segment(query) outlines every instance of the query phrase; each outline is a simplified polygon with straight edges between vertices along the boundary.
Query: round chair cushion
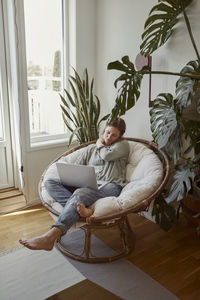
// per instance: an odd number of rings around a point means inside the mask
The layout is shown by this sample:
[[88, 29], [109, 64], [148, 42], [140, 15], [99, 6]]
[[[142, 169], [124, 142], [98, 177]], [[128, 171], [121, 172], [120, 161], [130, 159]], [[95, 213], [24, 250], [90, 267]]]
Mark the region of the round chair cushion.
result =
[[[112, 213], [119, 212], [123, 210], [131, 207], [140, 201], [148, 197], [158, 188], [161, 183], [163, 179], [163, 167], [162, 163], [158, 157], [153, 151], [143, 144], [138, 142], [133, 141], [129, 141], [130, 151], [127, 165], [126, 170], [126, 177], [128, 184], [122, 189], [121, 194], [117, 197], [108, 197], [102, 198], [96, 201], [91, 207], [94, 211], [93, 217], [98, 217], [105, 216]], [[57, 171], [56, 164], [52, 163], [47, 169], [44, 175], [43, 181], [41, 187], [41, 192], [43, 200], [50, 206], [59, 213], [62, 211], [63, 207], [54, 199], [49, 195], [45, 188], [44, 183], [47, 179], [52, 178], [59, 178]], [[80, 154], [85, 148], [80, 148], [82, 149], [77, 150], [66, 156], [61, 157], [58, 161], [62, 161], [70, 163], [73, 163]], [[79, 224], [81, 226], [83, 222]]]

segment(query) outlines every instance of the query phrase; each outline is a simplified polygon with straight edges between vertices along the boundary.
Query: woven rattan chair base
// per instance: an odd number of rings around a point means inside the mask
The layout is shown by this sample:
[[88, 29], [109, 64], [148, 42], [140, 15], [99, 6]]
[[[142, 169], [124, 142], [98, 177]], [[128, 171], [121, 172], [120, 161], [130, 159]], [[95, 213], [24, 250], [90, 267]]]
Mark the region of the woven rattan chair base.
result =
[[[59, 240], [56, 244], [57, 248], [64, 254], [69, 257], [76, 260], [89, 263], [97, 263], [110, 262], [121, 258], [129, 254], [133, 249], [133, 245], [132, 238], [130, 242], [130, 236], [133, 237], [133, 233], [128, 221], [127, 216], [114, 220], [112, 223], [110, 223], [91, 225], [87, 224], [80, 228], [83, 229], [85, 233], [85, 239], [83, 242], [84, 244], [83, 251], [80, 255], [69, 251], [64, 247]], [[121, 248], [117, 250], [118, 251], [114, 254], [110, 256], [98, 257], [93, 255], [91, 251], [91, 240], [92, 232], [93, 230], [106, 229], [111, 227], [118, 227], [119, 231]]]

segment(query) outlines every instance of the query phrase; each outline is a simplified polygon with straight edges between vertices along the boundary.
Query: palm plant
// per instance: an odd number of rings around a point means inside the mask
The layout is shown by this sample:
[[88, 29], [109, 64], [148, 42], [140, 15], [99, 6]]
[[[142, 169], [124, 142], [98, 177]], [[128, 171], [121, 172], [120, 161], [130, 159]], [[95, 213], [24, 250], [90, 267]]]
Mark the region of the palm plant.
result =
[[94, 77], [90, 84], [87, 69], [85, 69], [82, 80], [76, 70], [74, 70], [75, 75], [69, 77], [69, 85], [72, 91], [72, 95], [65, 89], [66, 98], [60, 94], [62, 105], [61, 103], [62, 115], [63, 119], [66, 126], [71, 133], [69, 139], [68, 145], [70, 145], [74, 137], [76, 137], [80, 144], [97, 139], [99, 135], [99, 131], [101, 122], [107, 120], [109, 114], [105, 116], [99, 120], [100, 114], [100, 102], [99, 98], [95, 95], [93, 95], [93, 91]]
[[[189, 62], [184, 66], [180, 72], [175, 72], [153, 71], [148, 66], [144, 66], [141, 70], [137, 71], [128, 56], [124, 56], [121, 61], [115, 61], [108, 64], [108, 69], [122, 70], [122, 74], [114, 81], [115, 88], [120, 83], [116, 100], [115, 105], [109, 118], [111, 120], [126, 113], [126, 111], [134, 106], [140, 95], [140, 87], [144, 75], [149, 74], [158, 74], [180, 76], [176, 83], [175, 96], [169, 93], [161, 93], [153, 101], [153, 106], [150, 111], [151, 128], [154, 141], [167, 152], [175, 167], [173, 182], [170, 189], [165, 191], [155, 200], [152, 214], [156, 216], [157, 222], [163, 224], [163, 229], [168, 230], [170, 227], [170, 221], [175, 219], [174, 212], [168, 204], [176, 200], [180, 200], [184, 198], [186, 194], [192, 190], [194, 183], [200, 174], [200, 92], [199, 88], [200, 72], [200, 57], [192, 32], [189, 20], [186, 12], [188, 7], [194, 0], [158, 0], [158, 4], [152, 8], [146, 21], [144, 27], [144, 31], [142, 35], [141, 54], [145, 56], [149, 56], [160, 47], [165, 44], [172, 34], [174, 27], [180, 20], [179, 15], [183, 15], [188, 32], [197, 57], [196, 59]], [[189, 146], [184, 150], [184, 145], [187, 138]], [[191, 107], [193, 108], [193, 114], [188, 113]]]

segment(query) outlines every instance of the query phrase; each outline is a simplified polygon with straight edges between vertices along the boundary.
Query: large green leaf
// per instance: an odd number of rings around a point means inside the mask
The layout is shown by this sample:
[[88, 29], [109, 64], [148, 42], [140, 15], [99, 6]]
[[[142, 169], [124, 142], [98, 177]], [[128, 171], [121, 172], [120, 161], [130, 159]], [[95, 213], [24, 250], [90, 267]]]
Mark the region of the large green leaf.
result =
[[167, 145], [166, 146], [165, 150], [168, 155], [170, 158], [174, 163], [175, 164], [177, 163], [182, 153], [181, 154], [183, 144], [182, 137], [183, 133], [183, 129], [180, 124], [179, 121], [175, 130], [170, 137]]
[[124, 115], [126, 112], [134, 106], [140, 95], [140, 89], [141, 83], [143, 76], [144, 73], [148, 73], [151, 69], [147, 66], [144, 66], [141, 71], [136, 71], [133, 63], [130, 61], [128, 56], [124, 56], [123, 58], [122, 56], [122, 62], [116, 61], [108, 64], [108, 70], [113, 69], [123, 71], [124, 73], [119, 76], [115, 81], [114, 85], [115, 85], [116, 88], [119, 83], [121, 84], [118, 90], [118, 95], [117, 95], [114, 108], [112, 110], [111, 115], [109, 119], [109, 122], [114, 119], [118, 116]]
[[159, 3], [152, 8], [149, 14], [149, 16], [145, 23], [144, 28], [144, 32], [142, 35], [142, 39], [143, 41], [140, 47], [141, 53], [145, 56], [149, 56], [166, 42], [172, 34], [174, 26], [176, 25], [179, 20], [178, 17], [181, 12], [189, 5], [190, 5], [193, 0], [160, 0]]
[[166, 152], [175, 164], [177, 162], [181, 154], [182, 142], [182, 135], [183, 131], [182, 124], [179, 120], [180, 118], [178, 110], [177, 112], [176, 102], [172, 95], [167, 93], [163, 93], [158, 95], [156, 99], [153, 101], [153, 105], [150, 111], [150, 115], [151, 129], [153, 137], [156, 142], [160, 148], [164, 148]]
[[[188, 77], [180, 77], [176, 84], [176, 94], [177, 104], [182, 112], [182, 109], [190, 105], [193, 97], [194, 96], [198, 86], [198, 80], [193, 79]], [[200, 64], [198, 60], [194, 61], [190, 61], [181, 71], [181, 73], [185, 73], [200, 74]]]
[[155, 100], [154, 98], [152, 110], [151, 108], [150, 113], [151, 128], [154, 139], [159, 146], [161, 148], [165, 147], [170, 137], [176, 129], [177, 127], [176, 113], [174, 110], [173, 96], [170, 94], [166, 94], [162, 93], [164, 94], [159, 94]]
[[165, 198], [166, 202], [169, 203], [175, 200], [182, 200], [185, 196], [191, 189], [191, 182], [194, 180], [195, 174], [191, 169], [189, 166], [178, 165], [176, 169], [176, 172], [173, 178], [173, 182], [171, 187], [169, 193], [168, 197]]

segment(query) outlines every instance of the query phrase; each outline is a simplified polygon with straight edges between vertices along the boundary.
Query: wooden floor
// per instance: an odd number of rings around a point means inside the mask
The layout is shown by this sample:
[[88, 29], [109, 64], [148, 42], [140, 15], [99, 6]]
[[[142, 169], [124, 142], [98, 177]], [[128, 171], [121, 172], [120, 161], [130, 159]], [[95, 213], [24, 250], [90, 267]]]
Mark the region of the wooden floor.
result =
[[[157, 224], [155, 224], [141, 216], [137, 215], [130, 215], [129, 219], [134, 232], [135, 245], [134, 250], [127, 258], [134, 264], [176, 295], [179, 299], [188, 300], [196, 300], [200, 299], [200, 241], [194, 228], [189, 226], [183, 216], [170, 232], [166, 233], [161, 230]], [[52, 223], [52, 219], [46, 209], [41, 206], [36, 206], [31, 208], [16, 212], [0, 216], [0, 253], [20, 246], [18, 242], [19, 238], [28, 238], [42, 234], [47, 231]], [[113, 248], [115, 246], [114, 235], [102, 233], [98, 236]]]
[[26, 202], [24, 196], [17, 188], [13, 187], [9, 188], [3, 189], [0, 190], [0, 215], [7, 213], [12, 210], [15, 210], [20, 209], [26, 206]]

